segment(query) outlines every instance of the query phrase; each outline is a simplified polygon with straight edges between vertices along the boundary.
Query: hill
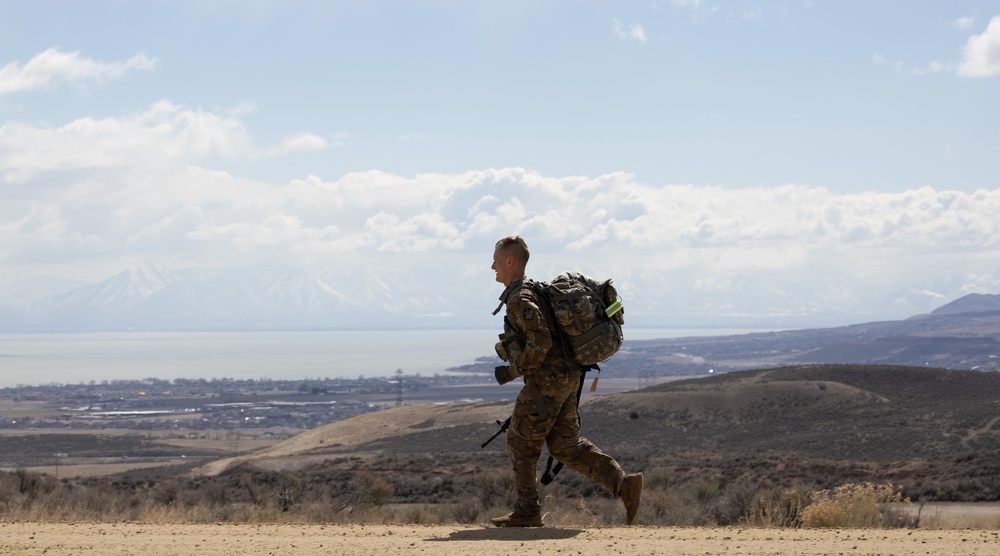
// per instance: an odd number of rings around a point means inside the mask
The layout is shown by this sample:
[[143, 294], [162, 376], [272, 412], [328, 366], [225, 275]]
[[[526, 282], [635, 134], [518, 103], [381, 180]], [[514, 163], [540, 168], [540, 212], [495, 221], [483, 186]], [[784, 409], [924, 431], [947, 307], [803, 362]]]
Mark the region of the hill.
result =
[[793, 330], [724, 336], [708, 336], [638, 341], [628, 341], [622, 351], [603, 367], [617, 374], [652, 373], [678, 375], [704, 374], [709, 370], [724, 371], [806, 364], [866, 364], [924, 366], [955, 369], [1000, 370], [1000, 310], [995, 309], [1000, 302], [1000, 296], [973, 295], [964, 297], [933, 312], [898, 321], [875, 322], [830, 328]]
[[[629, 469], [658, 470], [672, 481], [708, 481], [721, 486], [739, 479], [762, 485], [832, 487], [847, 481], [887, 481], [902, 485], [905, 493], [915, 499], [1000, 500], [1000, 410], [995, 393], [1000, 390], [1000, 374], [917, 367], [834, 365], [807, 365], [729, 373], [705, 378], [675, 381], [636, 391], [590, 398], [581, 405], [585, 435]], [[438, 487], [452, 478], [507, 466], [502, 440], [482, 449], [478, 445], [497, 430], [493, 420], [506, 417], [509, 402], [406, 407], [369, 414], [314, 429], [264, 451], [213, 463], [196, 470], [196, 475], [217, 475], [251, 470], [329, 473], [363, 470], [368, 473], [388, 472], [394, 482], [412, 485], [435, 477]], [[559, 480], [577, 485], [580, 476], [570, 473]]]
[[931, 312], [932, 315], [979, 314], [1000, 313], [1000, 295], [980, 294], [968, 294]]

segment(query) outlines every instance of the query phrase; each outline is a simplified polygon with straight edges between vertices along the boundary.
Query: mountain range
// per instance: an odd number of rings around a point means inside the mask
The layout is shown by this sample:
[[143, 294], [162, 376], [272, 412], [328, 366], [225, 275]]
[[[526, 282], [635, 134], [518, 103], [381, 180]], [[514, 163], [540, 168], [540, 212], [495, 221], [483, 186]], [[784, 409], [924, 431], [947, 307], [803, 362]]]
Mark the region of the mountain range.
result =
[[415, 321], [401, 328], [426, 326], [434, 321], [434, 311], [453, 304], [442, 291], [424, 287], [400, 274], [375, 268], [350, 269], [334, 268], [312, 271], [293, 267], [241, 269], [191, 269], [172, 271], [157, 263], [145, 263], [131, 268], [97, 284], [80, 287], [39, 299], [20, 307], [8, 308], [1, 327], [8, 330], [67, 331], [111, 330], [215, 330], [363, 328], [380, 328], [392, 322]]
[[[4, 282], [0, 297], [0, 331], [12, 332], [158, 330], [191, 330], [441, 328], [489, 327], [496, 324], [489, 314], [501, 289], [487, 267], [443, 272], [444, 264], [436, 260], [417, 264], [394, 261], [379, 265], [341, 263], [317, 269], [292, 266], [241, 268], [187, 268], [174, 271], [154, 261], [137, 265], [95, 284], [75, 285], [51, 293], [57, 282], [41, 281], [34, 290], [28, 280]], [[729, 291], [698, 295], [659, 273], [641, 271], [615, 273], [614, 282], [625, 300], [628, 325], [641, 328], [694, 328], [714, 326], [765, 328], [772, 329], [821, 326], [881, 318], [904, 318], [931, 311], [952, 299], [964, 296], [969, 288], [963, 280], [942, 285], [935, 291], [917, 288], [889, 293], [795, 291], [771, 284], [745, 283]]]

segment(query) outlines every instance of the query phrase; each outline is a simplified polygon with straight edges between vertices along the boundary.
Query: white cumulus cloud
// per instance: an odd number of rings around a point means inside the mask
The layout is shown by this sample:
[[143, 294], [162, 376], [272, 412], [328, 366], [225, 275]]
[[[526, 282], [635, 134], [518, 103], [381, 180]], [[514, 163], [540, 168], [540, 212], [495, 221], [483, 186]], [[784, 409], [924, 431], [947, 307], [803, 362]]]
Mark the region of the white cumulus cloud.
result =
[[1000, 75], [1000, 16], [994, 16], [983, 33], [969, 38], [963, 50], [962, 60], [957, 71], [958, 75], [966, 77], [987, 77]]
[[139, 112], [115, 118], [80, 118], [59, 126], [10, 122], [0, 125], [0, 280], [10, 273], [73, 276], [81, 266], [103, 264], [110, 274], [136, 261], [158, 260], [177, 267], [280, 263], [364, 265], [368, 261], [405, 257], [448, 269], [488, 268], [493, 243], [500, 237], [518, 233], [530, 241], [534, 271], [542, 278], [570, 268], [683, 285], [682, 291], [751, 295], [760, 284], [819, 291], [832, 298], [879, 283], [888, 288], [959, 274], [985, 276], [1000, 274], [994, 254], [1000, 249], [1000, 190], [944, 191], [927, 187], [891, 193], [833, 193], [826, 188], [792, 183], [745, 189], [693, 184], [646, 184], [625, 171], [593, 176], [552, 176], [516, 167], [405, 176], [377, 170], [322, 177], [304, 171], [302, 178], [279, 182], [250, 179], [222, 170], [228, 159], [330, 147], [330, 140], [307, 132], [290, 137], [272, 151], [254, 145], [240, 110], [212, 112], [160, 101]]
[[64, 52], [54, 48], [40, 53], [23, 65], [18, 62], [11, 62], [0, 69], [0, 96], [12, 93], [39, 90], [46, 90], [55, 85], [62, 83], [81, 85], [87, 82], [101, 82], [120, 78], [126, 73], [133, 70], [148, 70], [153, 68], [157, 61], [141, 51], [124, 62], [106, 63], [81, 56], [79, 52]]
[[[9, 183], [22, 183], [36, 176], [57, 172], [133, 168], [167, 165], [181, 165], [211, 157], [226, 158], [238, 157], [281, 156], [292, 153], [323, 150], [331, 146], [331, 142], [312, 133], [304, 132], [286, 138], [277, 146], [266, 148], [255, 146], [241, 117], [246, 113], [246, 106], [227, 112], [215, 112], [181, 106], [166, 99], [153, 103], [143, 111], [119, 117], [95, 118], [80, 118], [60, 126], [46, 126], [13, 121], [0, 125], [0, 178]], [[334, 147], [344, 140], [339, 136], [331, 140]]]
[[613, 20], [612, 24], [612, 28], [616, 36], [621, 40], [633, 40], [640, 43], [646, 43], [648, 39], [646, 32], [642, 25], [636, 23], [628, 25], [623, 25], [619, 20]]
[[282, 140], [280, 144], [267, 150], [267, 156], [281, 156], [297, 152], [302, 152], [319, 151], [327, 149], [329, 145], [326, 140], [319, 136], [308, 132], [303, 132], [287, 137]]
[[965, 30], [971, 28], [975, 23], [975, 17], [971, 16], [964, 16], [956, 19], [953, 23], [955, 28], [961, 30]]

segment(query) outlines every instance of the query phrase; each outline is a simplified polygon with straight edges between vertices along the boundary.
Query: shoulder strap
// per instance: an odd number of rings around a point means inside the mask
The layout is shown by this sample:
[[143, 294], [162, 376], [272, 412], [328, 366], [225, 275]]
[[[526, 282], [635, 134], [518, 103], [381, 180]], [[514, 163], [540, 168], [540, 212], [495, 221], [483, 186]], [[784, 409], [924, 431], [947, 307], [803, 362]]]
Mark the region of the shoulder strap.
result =
[[[520, 287], [527, 287], [538, 294], [545, 301], [543, 293], [543, 287], [548, 284], [543, 283], [545, 282], [539, 283], [529, 278], [519, 278]], [[514, 282], [504, 290], [500, 297], [500, 302], [496, 308], [492, 313], [493, 316], [496, 316], [507, 302], [507, 298], [508, 298], [514, 285], [519, 282]]]

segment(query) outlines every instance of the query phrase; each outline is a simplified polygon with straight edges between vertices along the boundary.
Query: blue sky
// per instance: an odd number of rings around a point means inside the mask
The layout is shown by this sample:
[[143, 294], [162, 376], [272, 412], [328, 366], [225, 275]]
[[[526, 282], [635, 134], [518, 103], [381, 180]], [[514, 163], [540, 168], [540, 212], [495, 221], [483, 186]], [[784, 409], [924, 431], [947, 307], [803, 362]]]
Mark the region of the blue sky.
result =
[[[623, 265], [690, 270], [674, 279], [697, 282], [708, 297], [764, 265], [815, 284], [817, 260], [840, 263], [834, 290], [875, 275], [886, 289], [951, 284], [952, 291], [1000, 290], [997, 214], [1000, 186], [1000, 5], [985, 1], [763, 1], [543, 2], [81, 1], [6, 1], [0, 7], [0, 280], [10, 285], [48, 275], [93, 280], [126, 265], [154, 258], [176, 266], [277, 260], [311, 264], [337, 253], [440, 252], [471, 265], [490, 258], [478, 252], [502, 234], [525, 233], [551, 258], [596, 244]], [[564, 229], [540, 222], [548, 216], [562, 222]]]
[[2, 97], [4, 118], [57, 123], [82, 115], [116, 117], [161, 100], [214, 112], [254, 106], [241, 120], [257, 144], [272, 145], [295, 133], [312, 133], [324, 139], [331, 148], [276, 163], [248, 164], [247, 172], [287, 181], [307, 171], [328, 177], [375, 168], [404, 175], [514, 166], [557, 176], [627, 171], [649, 184], [692, 183], [745, 187], [794, 182], [827, 187], [835, 191], [902, 190], [922, 186], [966, 190], [996, 187], [996, 158], [1000, 152], [1000, 110], [994, 109], [998, 78], [958, 76], [968, 38], [982, 34], [1000, 10], [992, 2], [439, 2], [42, 2], [6, 2], [2, 12], [3, 64], [24, 64], [47, 49], [78, 53], [80, 58], [115, 65], [143, 52], [156, 63], [150, 71], [130, 71], [121, 78], [50, 85], [45, 92], [8, 93]]

